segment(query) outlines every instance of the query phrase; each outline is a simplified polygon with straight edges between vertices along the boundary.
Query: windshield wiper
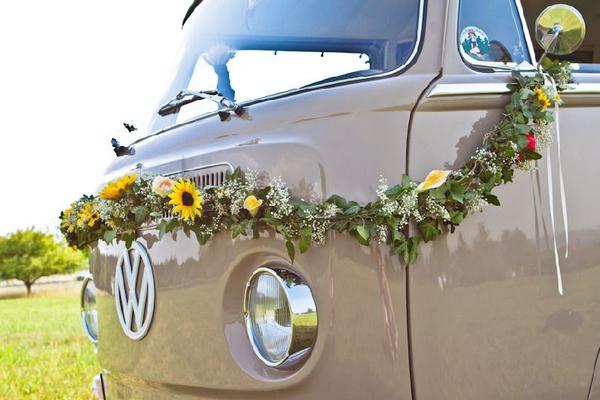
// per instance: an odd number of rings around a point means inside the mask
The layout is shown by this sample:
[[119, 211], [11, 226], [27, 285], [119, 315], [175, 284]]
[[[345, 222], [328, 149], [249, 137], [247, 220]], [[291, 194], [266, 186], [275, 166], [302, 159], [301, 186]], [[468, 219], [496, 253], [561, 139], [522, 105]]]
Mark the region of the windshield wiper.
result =
[[234, 112], [236, 115], [241, 116], [245, 113], [245, 108], [228, 99], [216, 91], [202, 91], [198, 92], [183, 90], [175, 98], [160, 108], [158, 112], [160, 116], [165, 116], [176, 113], [184, 106], [198, 100], [209, 100], [223, 107], [227, 111], [219, 111], [218, 113], [222, 121], [227, 120], [230, 116], [229, 112]]

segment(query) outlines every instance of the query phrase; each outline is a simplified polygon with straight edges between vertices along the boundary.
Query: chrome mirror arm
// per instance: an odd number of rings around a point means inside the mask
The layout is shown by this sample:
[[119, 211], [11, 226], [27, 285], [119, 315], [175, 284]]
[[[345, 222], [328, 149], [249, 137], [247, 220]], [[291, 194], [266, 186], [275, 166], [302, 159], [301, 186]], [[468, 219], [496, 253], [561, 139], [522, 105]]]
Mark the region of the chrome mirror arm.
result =
[[541, 65], [542, 60], [549, 54], [549, 50], [553, 48], [553, 46], [563, 30], [563, 26], [557, 23], [553, 26], [552, 32], [552, 36], [544, 52], [541, 56], [538, 61], [538, 65]]

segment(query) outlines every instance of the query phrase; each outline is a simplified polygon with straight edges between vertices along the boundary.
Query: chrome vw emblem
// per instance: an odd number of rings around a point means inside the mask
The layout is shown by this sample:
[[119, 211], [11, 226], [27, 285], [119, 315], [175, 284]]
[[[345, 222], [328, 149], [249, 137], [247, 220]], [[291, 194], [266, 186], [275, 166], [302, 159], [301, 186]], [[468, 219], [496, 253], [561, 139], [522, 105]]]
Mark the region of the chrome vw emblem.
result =
[[143, 245], [135, 241], [130, 249], [124, 251], [117, 261], [115, 273], [115, 284], [114, 293], [117, 312], [124, 333], [133, 340], [140, 340], [146, 335], [150, 327], [153, 316], [155, 296], [155, 287], [153, 271], [148, 254]]

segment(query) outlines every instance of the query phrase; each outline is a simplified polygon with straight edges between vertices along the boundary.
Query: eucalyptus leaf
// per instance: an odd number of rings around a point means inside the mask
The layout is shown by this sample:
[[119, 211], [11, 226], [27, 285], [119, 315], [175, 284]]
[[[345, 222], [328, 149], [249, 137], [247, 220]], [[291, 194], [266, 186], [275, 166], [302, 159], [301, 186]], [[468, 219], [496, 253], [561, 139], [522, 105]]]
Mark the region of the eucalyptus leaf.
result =
[[117, 236], [115, 231], [113, 230], [108, 230], [104, 232], [103, 238], [104, 242], [105, 242], [108, 244], [112, 243], [113, 241], [116, 237]]

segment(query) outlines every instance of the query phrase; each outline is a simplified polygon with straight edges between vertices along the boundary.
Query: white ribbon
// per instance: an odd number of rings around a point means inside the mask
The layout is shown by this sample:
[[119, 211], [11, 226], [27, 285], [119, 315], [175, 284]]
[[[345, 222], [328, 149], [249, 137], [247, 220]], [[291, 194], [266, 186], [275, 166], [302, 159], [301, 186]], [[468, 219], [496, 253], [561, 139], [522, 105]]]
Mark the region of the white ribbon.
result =
[[569, 252], [569, 233], [568, 220], [566, 199], [566, 195], [564, 183], [564, 178], [562, 166], [561, 153], [560, 131], [559, 114], [559, 106], [555, 102], [555, 125], [557, 144], [557, 153], [559, 173], [559, 184], [561, 200], [561, 206], [564, 226], [565, 238], [565, 259], [568, 258]]
[[[557, 236], [554, 212], [554, 198], [553, 177], [551, 163], [551, 151], [549, 147], [547, 154], [547, 170], [550, 217], [553, 239], [554, 255], [557, 279], [558, 291], [561, 296], [563, 295], [563, 286], [560, 262], [560, 256], [558, 250]], [[561, 206], [565, 235], [566, 246], [565, 255], [565, 259], [568, 258], [569, 239], [568, 216], [567, 212], [566, 195], [564, 184], [564, 177], [562, 168], [559, 120], [559, 106], [555, 102], [555, 125], [557, 152], [557, 156], [559, 176], [559, 185]], [[550, 78], [553, 86], [556, 87], [555, 81]]]
[[561, 296], [563, 295], [563, 289], [562, 276], [561, 272], [559, 255], [558, 250], [556, 229], [555, 226], [553, 190], [552, 176], [551, 157], [551, 151], [552, 150], [548, 149], [547, 156], [547, 167], [548, 187], [549, 203], [550, 213], [550, 217], [553, 239], [554, 251], [554, 255], [558, 287], [558, 291]]

